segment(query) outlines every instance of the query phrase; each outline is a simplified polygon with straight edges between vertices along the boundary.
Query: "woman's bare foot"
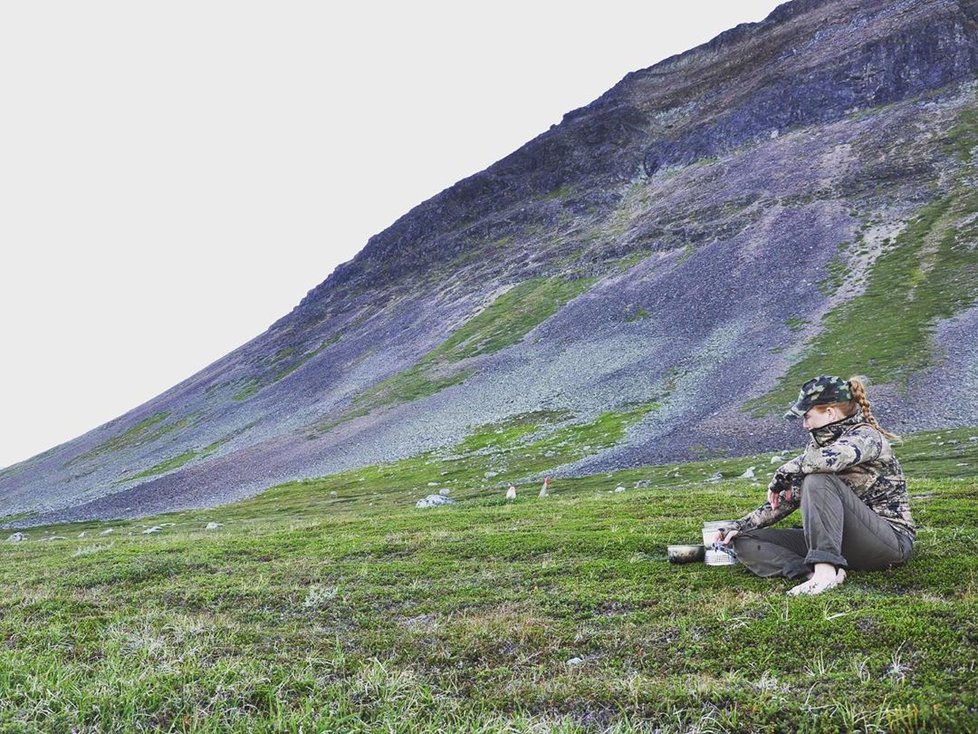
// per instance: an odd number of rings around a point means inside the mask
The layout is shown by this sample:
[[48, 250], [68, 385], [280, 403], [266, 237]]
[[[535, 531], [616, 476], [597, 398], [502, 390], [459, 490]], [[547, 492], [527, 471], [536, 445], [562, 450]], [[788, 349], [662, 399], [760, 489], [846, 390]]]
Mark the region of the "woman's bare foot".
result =
[[809, 595], [815, 595], [820, 594], [842, 584], [845, 580], [846, 576], [846, 572], [844, 568], [833, 569], [833, 572], [827, 573], [817, 568], [816, 570], [807, 581], [794, 587], [787, 592], [788, 596]]

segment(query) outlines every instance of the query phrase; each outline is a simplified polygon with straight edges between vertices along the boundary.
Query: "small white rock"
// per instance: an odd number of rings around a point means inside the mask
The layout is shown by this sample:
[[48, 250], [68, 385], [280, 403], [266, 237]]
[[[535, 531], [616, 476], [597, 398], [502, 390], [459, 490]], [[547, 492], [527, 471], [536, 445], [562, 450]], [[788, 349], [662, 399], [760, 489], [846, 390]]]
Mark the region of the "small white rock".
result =
[[27, 536], [20, 532], [15, 532], [7, 538], [7, 542], [21, 542], [26, 540]]
[[211, 521], [212, 522], [208, 522], [205, 528], [207, 530], [214, 530], [220, 528], [224, 524]]
[[86, 537], [87, 533], [87, 531], [81, 531], [78, 536], [80, 538]]
[[141, 535], [142, 534], [155, 534], [161, 532], [162, 527], [158, 526], [154, 526], [142, 531]]
[[115, 529], [110, 527], [100, 532], [100, 535], [103, 536], [113, 533]]
[[755, 479], [755, 466], [751, 466], [738, 478], [745, 479]]
[[621, 493], [626, 491], [626, 489], [623, 485], [619, 485], [615, 488], [614, 492], [617, 493]]
[[583, 658], [579, 657], [573, 657], [567, 661], [567, 665], [572, 667], [580, 665], [584, 662]]
[[448, 488], [443, 488], [439, 490], [439, 495], [443, 496], [447, 496], [450, 494], [451, 490]]
[[453, 504], [456, 502], [449, 497], [439, 494], [431, 494], [417, 501], [415, 507], [421, 509], [435, 507], [440, 505]]

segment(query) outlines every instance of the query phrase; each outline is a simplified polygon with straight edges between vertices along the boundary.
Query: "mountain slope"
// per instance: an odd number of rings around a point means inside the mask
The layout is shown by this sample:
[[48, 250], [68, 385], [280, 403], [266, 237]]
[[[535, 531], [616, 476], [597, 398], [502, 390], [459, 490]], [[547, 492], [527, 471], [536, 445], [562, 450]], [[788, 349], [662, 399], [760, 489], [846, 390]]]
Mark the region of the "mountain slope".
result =
[[0, 515], [29, 514], [17, 523], [132, 515], [235, 501], [273, 484], [462, 445], [475, 428], [529, 416], [540, 439], [611, 413], [629, 418], [613, 443], [580, 444], [581, 451], [556, 453], [546, 471], [563, 474], [780, 447], [789, 435], [779, 415], [803, 378], [818, 372], [869, 374], [884, 423], [901, 430], [978, 423], [978, 409], [966, 397], [978, 387], [975, 149], [978, 144], [978, 1], [797, 0], [780, 7], [761, 23], [741, 25], [698, 48], [628, 75], [610, 91], [495, 164], [434, 196], [394, 222], [262, 335], [157, 398], [84, 436], [0, 473]]

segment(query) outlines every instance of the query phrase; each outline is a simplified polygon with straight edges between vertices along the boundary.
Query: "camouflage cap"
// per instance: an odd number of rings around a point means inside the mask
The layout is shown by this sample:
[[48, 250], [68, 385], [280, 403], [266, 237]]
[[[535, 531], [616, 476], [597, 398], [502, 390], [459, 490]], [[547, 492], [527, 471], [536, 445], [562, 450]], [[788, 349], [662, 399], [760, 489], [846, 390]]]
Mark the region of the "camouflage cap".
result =
[[850, 401], [852, 397], [848, 382], [837, 376], [822, 375], [806, 382], [801, 388], [798, 399], [784, 415], [785, 420], [802, 417], [812, 406]]

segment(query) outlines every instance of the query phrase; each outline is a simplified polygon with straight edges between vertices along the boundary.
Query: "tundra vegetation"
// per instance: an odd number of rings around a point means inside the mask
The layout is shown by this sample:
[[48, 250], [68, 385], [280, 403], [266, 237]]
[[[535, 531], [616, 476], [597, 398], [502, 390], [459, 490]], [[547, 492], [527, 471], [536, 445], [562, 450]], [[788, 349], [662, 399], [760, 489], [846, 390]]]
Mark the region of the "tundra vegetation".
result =
[[[26, 541], [0, 543], [0, 731], [555, 731], [964, 731], [978, 728], [978, 440], [975, 428], [914, 434], [898, 450], [908, 474], [919, 535], [911, 564], [883, 573], [852, 573], [844, 586], [820, 597], [788, 599], [789, 581], [754, 578], [741, 567], [670, 566], [664, 546], [698, 539], [702, 521], [743, 515], [763, 499], [767, 475], [781, 458], [772, 454], [639, 468], [607, 474], [554, 479], [549, 498], [537, 498], [538, 479], [547, 469], [617, 440], [656, 404], [588, 419], [543, 411], [478, 428], [451, 451], [275, 487], [241, 504], [126, 521], [29, 528]], [[447, 488], [457, 504], [428, 510], [414, 509], [416, 498]], [[519, 478], [517, 501], [504, 501], [505, 486]], [[752, 465], [759, 481], [738, 478]]]

